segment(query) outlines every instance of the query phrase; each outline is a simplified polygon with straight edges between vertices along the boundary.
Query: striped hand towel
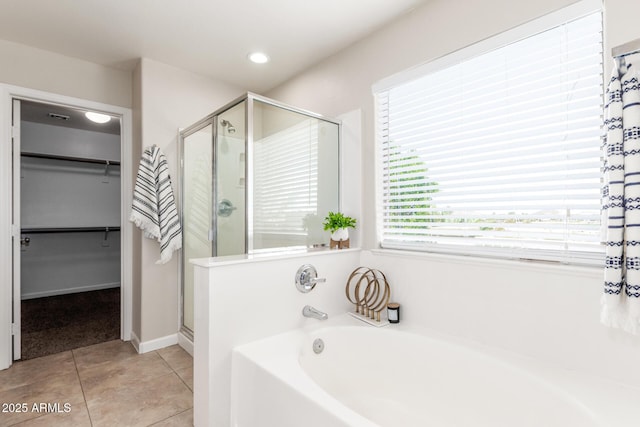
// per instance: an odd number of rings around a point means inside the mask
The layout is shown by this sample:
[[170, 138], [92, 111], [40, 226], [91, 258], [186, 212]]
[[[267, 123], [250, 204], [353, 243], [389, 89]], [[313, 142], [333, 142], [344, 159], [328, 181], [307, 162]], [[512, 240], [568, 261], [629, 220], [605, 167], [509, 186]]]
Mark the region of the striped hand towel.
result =
[[608, 86], [605, 109], [604, 165], [603, 202], [604, 224], [606, 228], [606, 252], [604, 290], [602, 301], [601, 321], [606, 325], [619, 328], [634, 334], [640, 333], [640, 80], [638, 70], [629, 63], [627, 72], [621, 75], [616, 67]]
[[171, 181], [165, 156], [156, 145], [145, 149], [141, 159], [134, 189], [132, 208], [130, 219], [139, 228], [144, 231], [145, 237], [155, 239], [160, 243], [160, 260], [155, 264], [165, 264], [172, 258], [173, 251], [180, 249], [182, 244], [182, 235], [181, 226], [171, 185]]

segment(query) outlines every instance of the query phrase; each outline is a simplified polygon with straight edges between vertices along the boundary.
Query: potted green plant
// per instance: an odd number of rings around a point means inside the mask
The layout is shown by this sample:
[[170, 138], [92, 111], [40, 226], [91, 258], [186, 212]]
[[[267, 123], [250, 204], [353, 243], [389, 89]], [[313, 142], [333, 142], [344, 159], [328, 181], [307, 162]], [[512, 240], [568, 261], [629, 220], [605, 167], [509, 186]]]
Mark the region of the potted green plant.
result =
[[[346, 216], [342, 213], [338, 212], [329, 212], [323, 223], [324, 229], [331, 232], [331, 247], [337, 247], [341, 248], [345, 247], [349, 247], [349, 237], [348, 228], [355, 228], [356, 224], [356, 220], [354, 218]], [[345, 242], [344, 244], [337, 242]]]

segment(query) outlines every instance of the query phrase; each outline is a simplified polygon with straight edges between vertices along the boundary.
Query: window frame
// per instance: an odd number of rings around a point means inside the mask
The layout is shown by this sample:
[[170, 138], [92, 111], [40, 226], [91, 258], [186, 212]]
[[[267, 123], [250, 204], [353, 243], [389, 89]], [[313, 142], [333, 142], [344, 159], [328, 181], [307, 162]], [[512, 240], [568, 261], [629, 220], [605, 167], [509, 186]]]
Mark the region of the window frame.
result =
[[[601, 0], [583, 0], [578, 2], [456, 51], [434, 60], [409, 69], [383, 79], [373, 85], [372, 90], [375, 99], [376, 171], [376, 226], [378, 246], [384, 249], [414, 251], [496, 258], [554, 262], [577, 265], [600, 266], [604, 258], [604, 248], [597, 252], [567, 251], [526, 248], [510, 248], [474, 245], [472, 240], [468, 240], [462, 244], [430, 243], [424, 242], [383, 242], [383, 221], [384, 211], [383, 206], [384, 168], [382, 152], [382, 142], [383, 125], [380, 120], [380, 102], [379, 95], [393, 88], [490, 52], [505, 46], [536, 35], [553, 28], [594, 13], [603, 13], [603, 6]], [[604, 98], [604, 73], [602, 70], [601, 77], [602, 100]]]

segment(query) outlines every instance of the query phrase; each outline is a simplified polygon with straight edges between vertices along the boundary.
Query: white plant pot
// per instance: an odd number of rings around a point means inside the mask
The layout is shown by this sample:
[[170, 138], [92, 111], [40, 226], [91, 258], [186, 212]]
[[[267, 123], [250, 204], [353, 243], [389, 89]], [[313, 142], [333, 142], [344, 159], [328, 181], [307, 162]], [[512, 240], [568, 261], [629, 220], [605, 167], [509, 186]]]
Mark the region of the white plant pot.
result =
[[331, 234], [331, 239], [335, 241], [344, 241], [349, 239], [349, 233], [347, 228], [342, 228], [337, 230]]

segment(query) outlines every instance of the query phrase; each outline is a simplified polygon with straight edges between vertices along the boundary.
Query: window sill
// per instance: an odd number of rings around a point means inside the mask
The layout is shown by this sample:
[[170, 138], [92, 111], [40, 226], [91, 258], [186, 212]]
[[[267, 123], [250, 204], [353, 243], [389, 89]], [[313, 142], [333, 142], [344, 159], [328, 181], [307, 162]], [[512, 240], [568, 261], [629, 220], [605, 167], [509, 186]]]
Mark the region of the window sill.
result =
[[545, 272], [560, 274], [575, 275], [591, 278], [603, 276], [603, 268], [595, 265], [573, 265], [551, 262], [535, 260], [513, 259], [502, 259], [490, 257], [484, 257], [473, 255], [449, 254], [430, 252], [422, 252], [406, 250], [377, 248], [369, 251], [373, 256], [385, 256], [426, 260], [436, 262], [464, 265], [470, 265], [488, 267], [499, 269], [505, 269], [526, 271]]

